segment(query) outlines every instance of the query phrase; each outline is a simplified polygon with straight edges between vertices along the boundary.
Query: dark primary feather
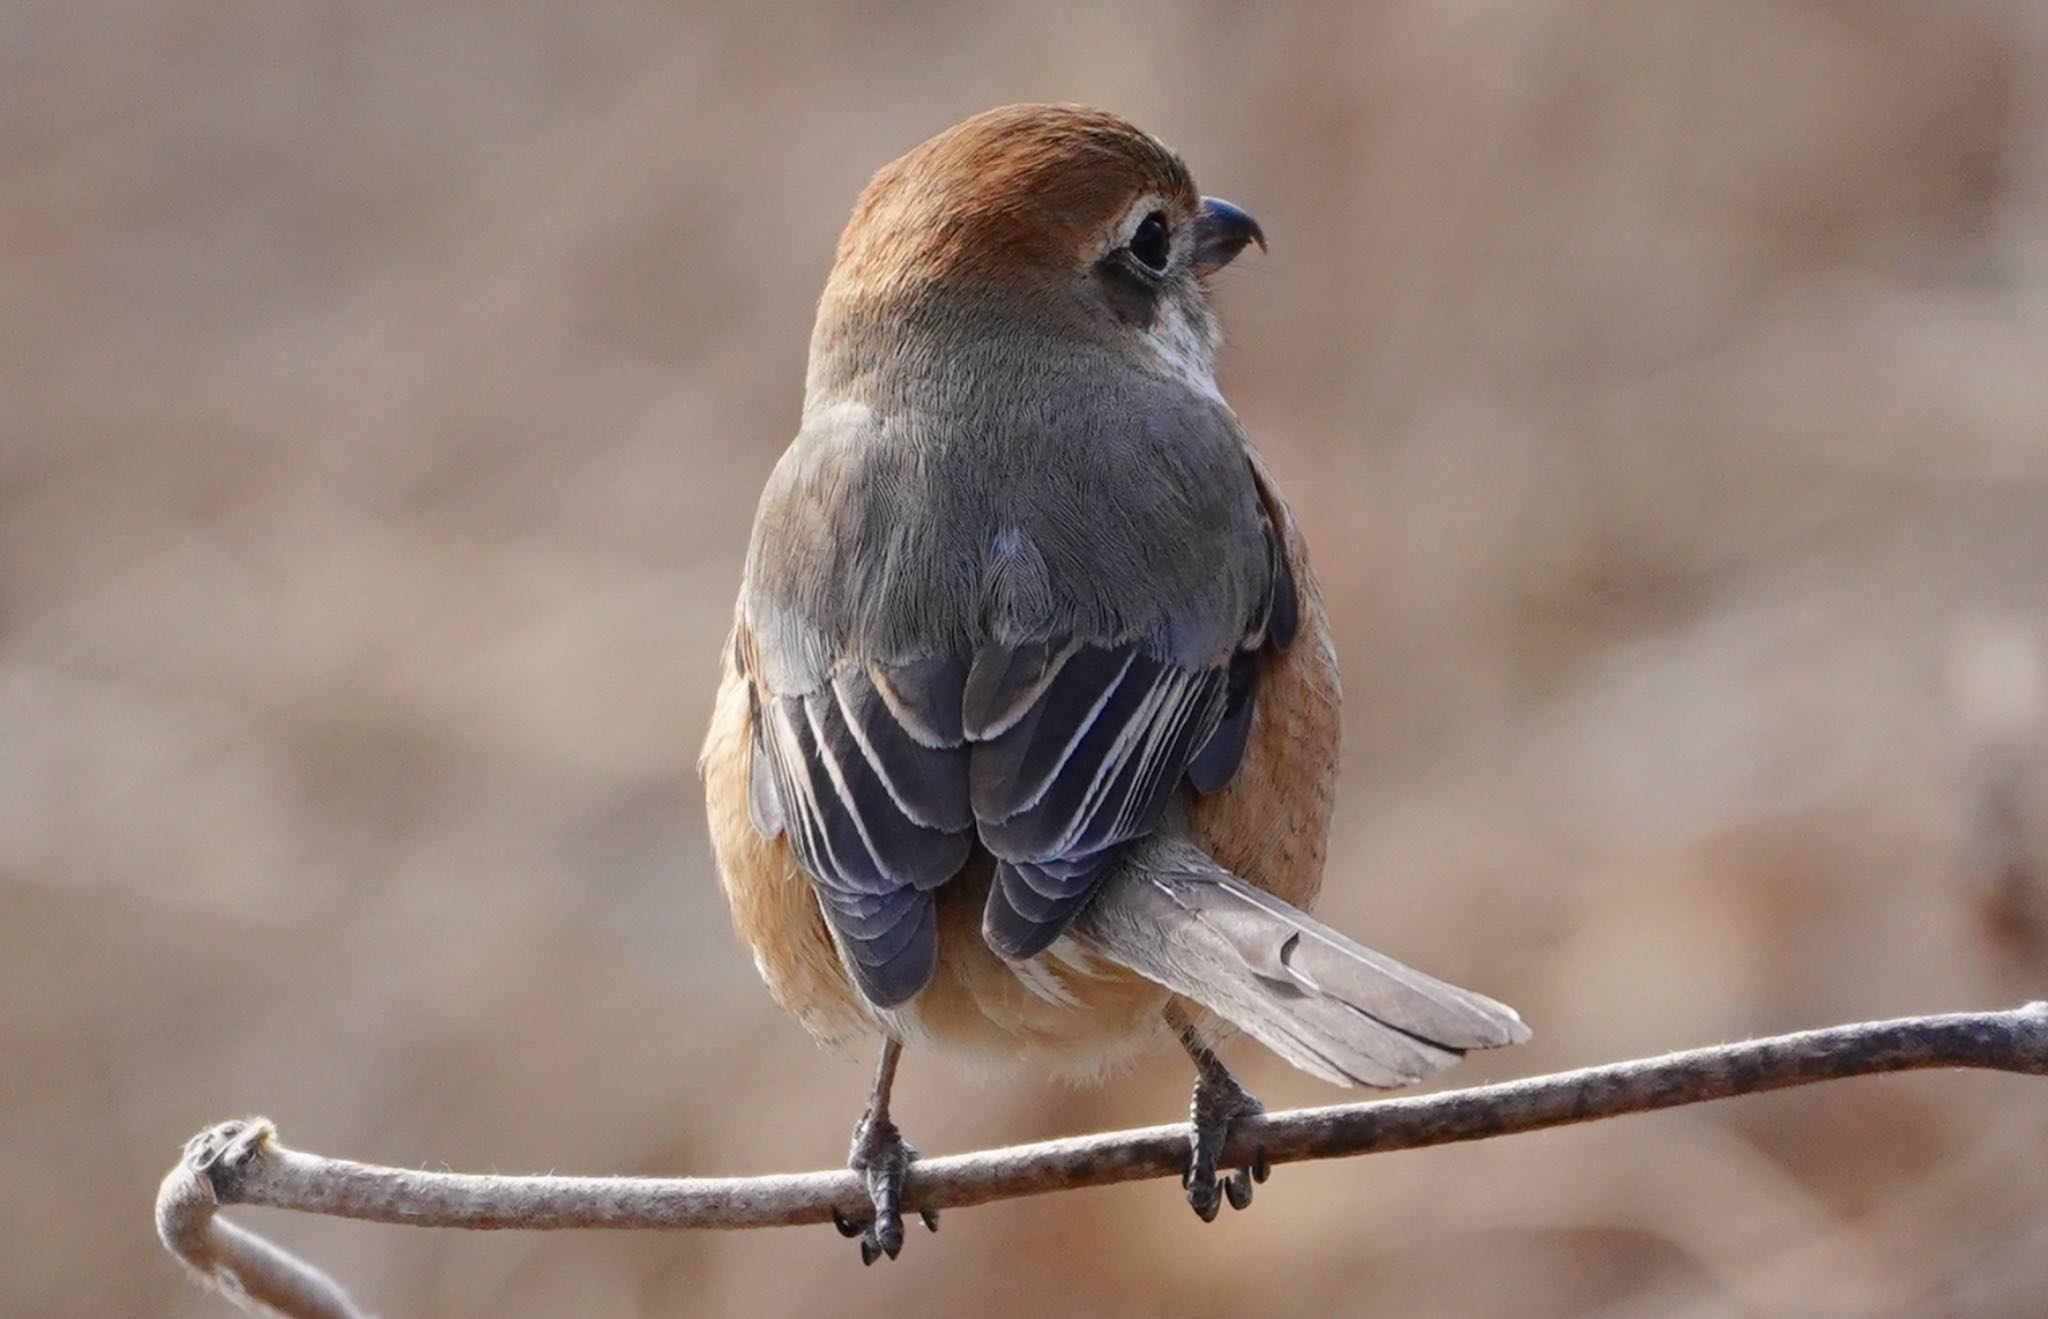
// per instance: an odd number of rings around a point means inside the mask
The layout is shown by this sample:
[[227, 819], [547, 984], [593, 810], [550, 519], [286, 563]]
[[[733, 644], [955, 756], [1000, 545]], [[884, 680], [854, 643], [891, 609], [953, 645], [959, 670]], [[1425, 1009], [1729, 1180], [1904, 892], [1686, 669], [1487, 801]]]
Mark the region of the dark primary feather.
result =
[[891, 715], [909, 736], [921, 746], [940, 749], [958, 747], [965, 739], [960, 694], [965, 680], [966, 664], [956, 656], [938, 655], [894, 666], [875, 666], [868, 670], [869, 678]]
[[1226, 683], [1224, 714], [1188, 766], [1188, 781], [1197, 791], [1205, 794], [1217, 791], [1234, 776], [1248, 741], [1254, 705], [1256, 684], [1264, 662], [1263, 650], [1243, 649], [1230, 661]]
[[[936, 966], [937, 950], [935, 907], [930, 893], [904, 888], [883, 899], [865, 899], [819, 884], [820, 905], [847, 955], [843, 959], [862, 995], [877, 1006], [890, 1007], [908, 1000], [927, 984]], [[857, 909], [864, 901], [874, 906], [865, 916]], [[871, 936], [855, 932], [870, 928], [877, 931]]]
[[976, 654], [967, 674], [962, 703], [961, 723], [966, 735], [974, 741], [986, 741], [1004, 733], [1029, 712], [1047, 685], [1057, 677], [1072, 651], [1044, 639], [1007, 647], [987, 648]]
[[[956, 835], [973, 825], [964, 770], [967, 755], [955, 720], [951, 743], [922, 740], [942, 735], [929, 721], [917, 721], [917, 732], [898, 720], [897, 709], [918, 709], [904, 704], [900, 694], [894, 708], [882, 694], [873, 673], [848, 667], [834, 677], [830, 690], [860, 759], [887, 796], [890, 811], [877, 801], [862, 809], [862, 817], [886, 820], [898, 816], [921, 829]], [[928, 691], [920, 699], [931, 699]]]
[[1299, 603], [1297, 588], [1281, 537], [1280, 529], [1268, 523], [1267, 542], [1273, 577], [1273, 585], [1267, 597], [1268, 607], [1264, 630], [1266, 638], [1273, 647], [1284, 650], [1290, 647], [1298, 631], [1299, 619]]

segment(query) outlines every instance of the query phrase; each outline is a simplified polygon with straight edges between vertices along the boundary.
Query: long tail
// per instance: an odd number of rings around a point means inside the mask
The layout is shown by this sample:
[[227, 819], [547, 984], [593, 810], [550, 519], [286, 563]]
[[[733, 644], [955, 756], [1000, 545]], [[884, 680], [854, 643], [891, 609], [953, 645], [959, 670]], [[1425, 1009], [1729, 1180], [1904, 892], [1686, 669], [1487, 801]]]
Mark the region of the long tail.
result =
[[1530, 1033], [1513, 1009], [1482, 995], [1439, 981], [1363, 946], [1233, 875], [1185, 839], [1157, 836], [1133, 848], [1071, 929], [1094, 950], [1227, 1018], [1296, 1066], [1333, 1083], [1390, 1088], [1407, 1085], [1457, 1060], [1465, 1051], [1522, 1042]]

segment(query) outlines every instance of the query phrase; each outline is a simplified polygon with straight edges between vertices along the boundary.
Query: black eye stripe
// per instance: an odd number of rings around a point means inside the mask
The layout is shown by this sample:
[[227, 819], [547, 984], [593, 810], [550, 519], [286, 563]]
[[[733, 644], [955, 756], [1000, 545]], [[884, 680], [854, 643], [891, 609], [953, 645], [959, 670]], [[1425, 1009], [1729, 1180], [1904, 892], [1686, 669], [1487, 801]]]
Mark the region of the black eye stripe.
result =
[[1141, 264], [1152, 271], [1164, 271], [1171, 256], [1171, 234], [1162, 212], [1155, 211], [1146, 215], [1138, 226], [1128, 244], [1128, 249]]

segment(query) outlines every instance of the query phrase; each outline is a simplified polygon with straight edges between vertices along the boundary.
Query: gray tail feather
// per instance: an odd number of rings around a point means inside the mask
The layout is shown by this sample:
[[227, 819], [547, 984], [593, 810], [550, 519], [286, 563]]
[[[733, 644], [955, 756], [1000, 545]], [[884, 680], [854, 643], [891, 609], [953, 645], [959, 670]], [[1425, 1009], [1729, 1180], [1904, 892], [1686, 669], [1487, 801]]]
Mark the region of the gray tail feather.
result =
[[1103, 955], [1202, 1005], [1255, 1037], [1297, 1067], [1333, 1083], [1389, 1088], [1407, 1085], [1457, 1060], [1465, 1051], [1522, 1042], [1530, 1032], [1510, 1007], [1426, 975], [1367, 948], [1237, 877], [1185, 840], [1157, 835], [1131, 850], [1071, 929], [1074, 935]]

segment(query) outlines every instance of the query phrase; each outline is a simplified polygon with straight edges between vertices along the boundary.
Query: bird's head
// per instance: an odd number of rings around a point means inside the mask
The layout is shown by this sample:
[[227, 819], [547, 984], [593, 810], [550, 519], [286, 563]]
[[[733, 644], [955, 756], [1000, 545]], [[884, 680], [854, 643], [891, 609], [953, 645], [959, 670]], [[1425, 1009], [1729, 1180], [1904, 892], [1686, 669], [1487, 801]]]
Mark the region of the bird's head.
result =
[[1264, 234], [1248, 214], [1225, 201], [1200, 196], [1183, 161], [1164, 144], [1113, 114], [1077, 106], [1017, 105], [984, 112], [934, 137], [880, 170], [861, 196], [846, 229], [820, 306], [820, 345], [836, 342], [854, 324], [1001, 322], [1099, 343], [1126, 343], [1208, 379], [1215, 337], [1206, 280]]

